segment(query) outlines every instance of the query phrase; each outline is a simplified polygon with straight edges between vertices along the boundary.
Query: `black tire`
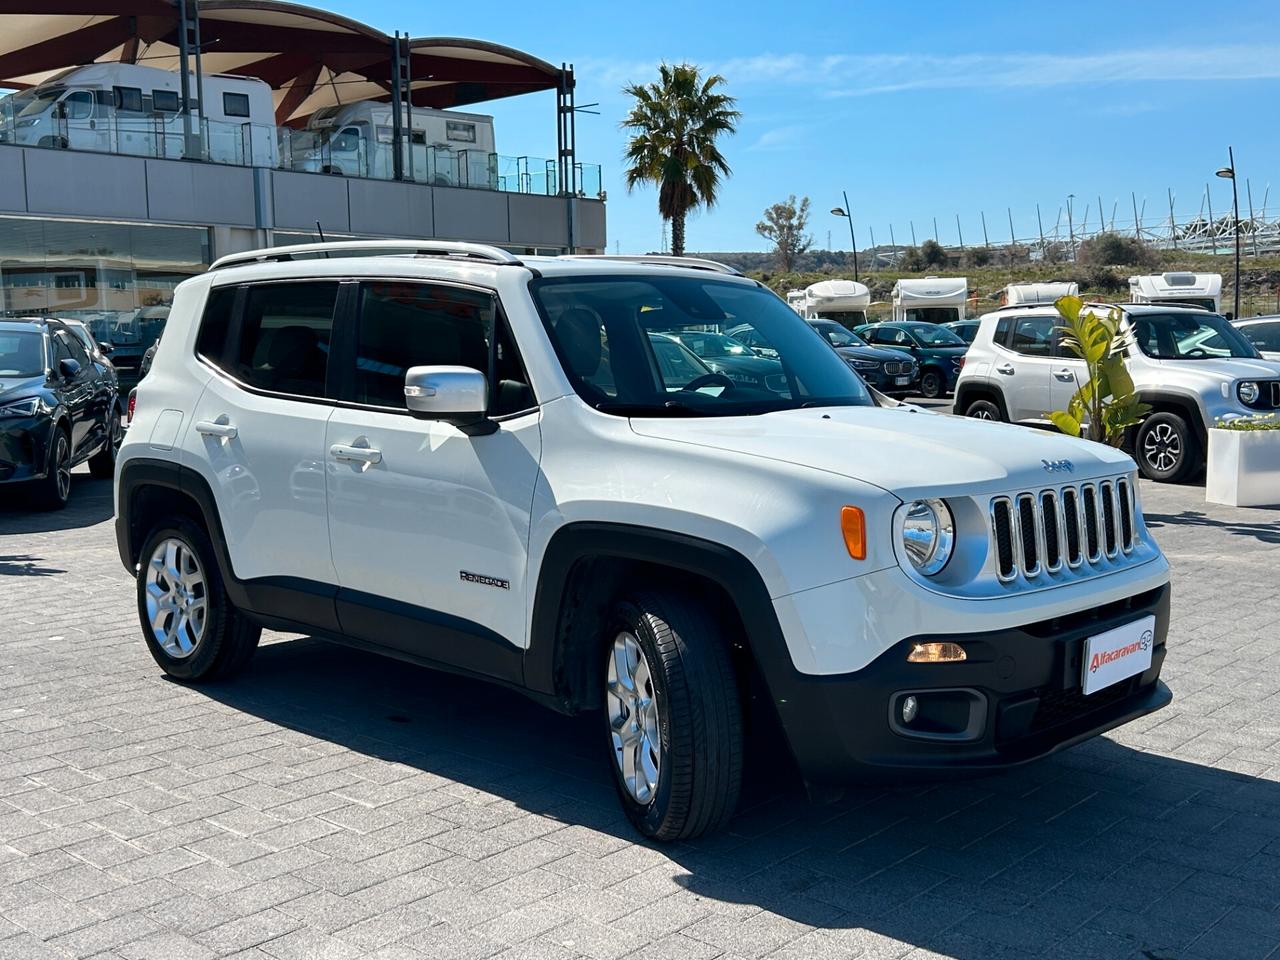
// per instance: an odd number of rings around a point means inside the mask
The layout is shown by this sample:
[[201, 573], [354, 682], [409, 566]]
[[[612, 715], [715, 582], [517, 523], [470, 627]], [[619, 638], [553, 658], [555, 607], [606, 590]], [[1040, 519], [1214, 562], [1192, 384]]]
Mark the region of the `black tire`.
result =
[[606, 684], [615, 638], [625, 630], [635, 636], [649, 666], [658, 710], [662, 755], [656, 788], [647, 803], [637, 802], [625, 785], [616, 755], [607, 705], [604, 717], [606, 740], [620, 802], [632, 823], [644, 836], [663, 841], [692, 838], [722, 828], [735, 812], [740, 791], [743, 760], [742, 714], [736, 677], [720, 627], [703, 605], [678, 593], [646, 591], [616, 605], [603, 646]]
[[109, 438], [107, 442], [88, 462], [91, 475], [96, 479], [113, 479], [117, 452], [123, 437], [123, 429], [119, 411], [114, 404], [108, 426]]
[[[186, 681], [197, 681], [228, 677], [243, 669], [257, 649], [262, 628], [251, 622], [233, 606], [226, 593], [211, 543], [205, 531], [186, 518], [177, 517], [160, 524], [146, 538], [141, 551], [136, 593], [141, 629], [149, 650], [157, 663], [168, 675]], [[190, 654], [184, 657], [175, 657], [165, 651], [153, 632], [147, 610], [147, 567], [157, 547], [170, 539], [176, 539], [190, 549], [197, 559], [204, 582], [205, 618], [203, 634]]]
[[1138, 429], [1134, 451], [1142, 476], [1155, 481], [1177, 483], [1186, 480], [1202, 465], [1202, 459], [1199, 441], [1194, 431], [1183, 416], [1170, 412], [1159, 412], [1148, 416]]
[[979, 399], [970, 403], [964, 412], [964, 416], [981, 420], [1002, 421], [1003, 415], [998, 405], [993, 401], [986, 399]]
[[945, 379], [941, 372], [935, 368], [925, 368], [921, 375], [920, 388], [921, 395], [928, 399], [937, 399], [945, 393]]
[[69, 432], [62, 427], [56, 427], [50, 442], [46, 474], [44, 478], [35, 482], [33, 493], [34, 504], [38, 509], [51, 511], [63, 509], [69, 500], [71, 483], [71, 442]]

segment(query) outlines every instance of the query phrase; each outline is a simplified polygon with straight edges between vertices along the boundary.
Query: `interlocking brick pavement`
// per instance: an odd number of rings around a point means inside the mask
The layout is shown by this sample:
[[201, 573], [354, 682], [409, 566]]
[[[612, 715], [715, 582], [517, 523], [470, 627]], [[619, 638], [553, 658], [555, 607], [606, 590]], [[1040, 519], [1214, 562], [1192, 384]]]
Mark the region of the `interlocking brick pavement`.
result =
[[1200, 488], [1142, 485], [1148, 519], [1175, 569], [1174, 617], [1165, 674], [1177, 697], [1171, 708], [1054, 758], [1006, 775], [933, 787], [855, 791], [833, 806], [811, 806], [778, 767], [778, 751], [753, 744], [743, 806], [728, 833], [661, 849], [640, 841], [618, 812], [594, 721], [553, 716], [514, 693], [311, 640], [269, 636], [247, 673], [233, 681], [192, 689], [163, 678], [141, 644], [130, 583], [115, 554], [109, 485], [77, 474], [71, 508], [60, 514], [28, 514], [3, 491], [0, 502], [0, 958], [246, 958], [689, 958], [1132, 958], [1136, 960], [1263, 960], [1280, 948], [1280, 512], [1206, 507]]

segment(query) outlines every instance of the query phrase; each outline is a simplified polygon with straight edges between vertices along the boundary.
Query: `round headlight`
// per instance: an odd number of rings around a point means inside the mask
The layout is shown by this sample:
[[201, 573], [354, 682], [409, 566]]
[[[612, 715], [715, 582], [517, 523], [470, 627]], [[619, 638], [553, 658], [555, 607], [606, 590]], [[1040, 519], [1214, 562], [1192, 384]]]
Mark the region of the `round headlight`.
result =
[[951, 557], [954, 547], [954, 521], [949, 509], [943, 501], [935, 499], [913, 501], [907, 505], [902, 534], [903, 547], [908, 559], [916, 570], [926, 576], [934, 576], [943, 569]]
[[1240, 399], [1246, 404], [1252, 404], [1256, 403], [1260, 396], [1260, 389], [1258, 383], [1250, 381], [1240, 382], [1238, 389]]

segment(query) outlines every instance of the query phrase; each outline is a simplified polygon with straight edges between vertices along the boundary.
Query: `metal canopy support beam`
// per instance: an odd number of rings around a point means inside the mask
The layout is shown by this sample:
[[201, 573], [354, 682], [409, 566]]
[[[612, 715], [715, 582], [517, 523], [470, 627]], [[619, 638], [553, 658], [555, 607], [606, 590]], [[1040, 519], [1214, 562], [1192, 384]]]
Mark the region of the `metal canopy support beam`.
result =
[[178, 35], [180, 92], [182, 104], [184, 156], [190, 157], [194, 146], [191, 117], [190, 76], [190, 38], [188, 12], [186, 0], [175, 0], [179, 15]]
[[402, 113], [402, 105], [403, 101], [400, 33], [396, 30], [392, 45], [391, 65], [392, 69], [392, 133], [393, 177], [396, 181], [404, 179], [402, 142], [403, 144]]

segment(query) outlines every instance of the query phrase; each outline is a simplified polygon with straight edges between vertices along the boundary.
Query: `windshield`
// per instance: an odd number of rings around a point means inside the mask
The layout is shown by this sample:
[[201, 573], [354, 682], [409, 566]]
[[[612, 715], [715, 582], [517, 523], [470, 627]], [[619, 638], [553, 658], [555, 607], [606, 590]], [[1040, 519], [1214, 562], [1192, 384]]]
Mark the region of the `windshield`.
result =
[[1189, 306], [1201, 308], [1212, 312], [1217, 310], [1217, 305], [1212, 298], [1201, 298], [1189, 297], [1187, 298], [1161, 298], [1158, 300], [1150, 300], [1151, 303], [1174, 306]]
[[703, 359], [753, 356], [753, 352], [747, 345], [732, 337], [724, 334], [702, 331], [682, 331], [671, 334], [682, 344]]
[[958, 346], [965, 346], [964, 341], [949, 329], [931, 324], [922, 323], [906, 325], [906, 328], [912, 337], [925, 346], [935, 347]]
[[1143, 353], [1154, 359], [1184, 360], [1259, 357], [1257, 350], [1238, 330], [1217, 314], [1201, 313], [1144, 314], [1129, 317], [1136, 344]]
[[959, 308], [953, 307], [915, 307], [906, 309], [904, 319], [909, 322], [919, 322], [939, 324], [956, 321], [962, 319]]
[[30, 100], [22, 108], [16, 116], [24, 117], [42, 113], [49, 109], [50, 107], [64, 91], [62, 87], [33, 94]]
[[836, 322], [826, 321], [811, 324], [833, 347], [862, 347], [867, 345], [863, 340]]
[[[529, 286], [562, 364], [577, 393], [592, 406], [606, 412], [633, 416], [748, 415], [802, 407], [872, 405], [871, 395], [859, 377], [802, 320], [772, 293], [754, 284], [715, 278], [670, 276], [573, 276], [535, 279]], [[762, 367], [748, 376], [699, 357], [687, 346], [708, 334], [724, 337], [732, 329], [734, 342], [766, 342], [777, 359], [765, 360], [757, 353], [736, 354]]]
[[26, 378], [40, 376], [45, 372], [45, 360], [42, 334], [36, 331], [0, 331], [0, 376]]

